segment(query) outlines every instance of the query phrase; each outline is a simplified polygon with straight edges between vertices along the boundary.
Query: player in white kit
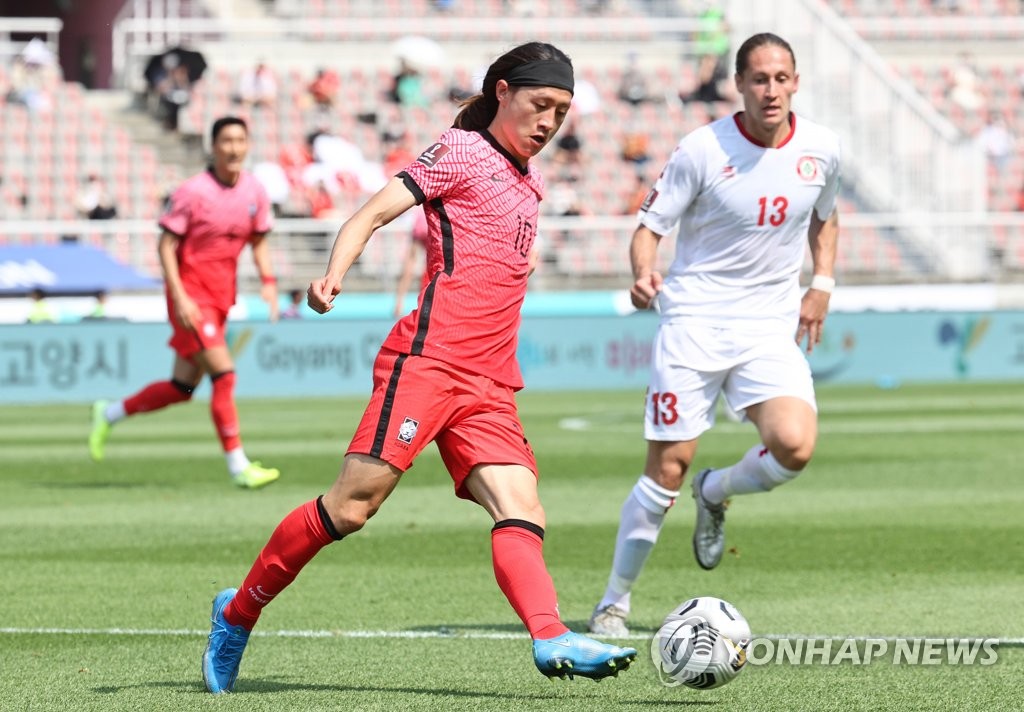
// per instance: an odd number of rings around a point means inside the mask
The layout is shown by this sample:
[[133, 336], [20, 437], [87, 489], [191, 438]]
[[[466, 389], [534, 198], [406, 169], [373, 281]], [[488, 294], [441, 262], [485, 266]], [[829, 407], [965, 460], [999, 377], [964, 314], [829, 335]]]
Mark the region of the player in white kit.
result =
[[[796, 477], [813, 455], [817, 433], [817, 413], [812, 378], [803, 348], [810, 352], [820, 340], [831, 291], [838, 229], [839, 139], [833, 132], [791, 112], [791, 98], [800, 83], [794, 55], [786, 40], [766, 32], [748, 38], [737, 52], [735, 82], [744, 104], [743, 111], [697, 129], [681, 140], [643, 205], [630, 248], [634, 279], [630, 298], [638, 309], [660, 306], [661, 321], [653, 346], [651, 374], [645, 409], [645, 435], [649, 448], [643, 473], [623, 504], [609, 584], [591, 619], [590, 630], [607, 635], [626, 635], [631, 589], [651, 551], [696, 452], [699, 436], [713, 426], [716, 400], [721, 394], [730, 407], [754, 423], [761, 439], [733, 466], [702, 471], [691, 481], [698, 512], [692, 547], [699, 565], [708, 570], [718, 565], [724, 550], [724, 501], [732, 495], [767, 491]], [[658, 241], [679, 225], [674, 262], [664, 280], [655, 266]], [[806, 243], [810, 246], [814, 275], [808, 290], [802, 292], [799, 281]]]

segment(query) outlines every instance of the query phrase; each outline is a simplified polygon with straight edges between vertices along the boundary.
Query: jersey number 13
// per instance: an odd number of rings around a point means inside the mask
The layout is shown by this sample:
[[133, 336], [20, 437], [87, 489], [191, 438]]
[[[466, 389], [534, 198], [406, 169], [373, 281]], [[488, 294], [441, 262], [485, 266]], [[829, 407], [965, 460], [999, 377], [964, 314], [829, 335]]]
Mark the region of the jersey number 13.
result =
[[778, 196], [769, 201], [768, 197], [763, 196], [758, 200], [759, 208], [758, 226], [764, 226], [766, 222], [775, 227], [779, 226], [786, 220], [786, 211], [788, 207], [788, 200], [783, 196]]

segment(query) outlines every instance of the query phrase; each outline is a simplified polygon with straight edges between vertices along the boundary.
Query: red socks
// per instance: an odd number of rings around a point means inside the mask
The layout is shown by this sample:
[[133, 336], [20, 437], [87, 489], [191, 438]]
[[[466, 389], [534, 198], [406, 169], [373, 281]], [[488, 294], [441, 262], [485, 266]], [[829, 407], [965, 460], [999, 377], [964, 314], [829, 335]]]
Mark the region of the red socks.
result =
[[167, 406], [190, 399], [192, 395], [193, 388], [187, 384], [180, 383], [172, 380], [151, 383], [135, 394], [124, 400], [125, 415], [131, 415], [158, 410]]
[[[212, 395], [210, 407], [212, 419], [223, 448], [227, 452], [241, 447], [241, 442], [237, 411], [234, 400], [235, 372], [227, 371], [211, 377]], [[125, 414], [130, 415], [153, 411], [190, 399], [193, 391], [192, 386], [172, 380], [151, 383], [140, 391], [124, 400]]]
[[[228, 623], [252, 630], [264, 608], [293, 581], [304, 566], [326, 545], [340, 538], [318, 499], [296, 508], [282, 520], [259, 555], [232, 601], [225, 607], [223, 615]], [[568, 631], [558, 616], [556, 593], [542, 556], [543, 528], [522, 520], [506, 520], [496, 524], [492, 532], [492, 547], [495, 575], [499, 586], [534, 639], [547, 639], [559, 636]]]
[[264, 607], [293, 581], [300, 571], [324, 546], [339, 538], [318, 499], [300, 506], [287, 515], [280, 523], [259, 555], [234, 598], [224, 609], [224, 616], [228, 623], [242, 626], [251, 630]]
[[241, 442], [237, 411], [234, 399], [233, 392], [236, 378], [234, 371], [227, 371], [216, 375], [211, 375], [212, 395], [210, 407], [212, 420], [225, 453], [241, 447]]
[[542, 556], [543, 529], [535, 524], [522, 520], [509, 519], [497, 523], [492, 530], [492, 555], [496, 579], [500, 588], [534, 639], [548, 639], [565, 633], [569, 630], [559, 619], [556, 592]]

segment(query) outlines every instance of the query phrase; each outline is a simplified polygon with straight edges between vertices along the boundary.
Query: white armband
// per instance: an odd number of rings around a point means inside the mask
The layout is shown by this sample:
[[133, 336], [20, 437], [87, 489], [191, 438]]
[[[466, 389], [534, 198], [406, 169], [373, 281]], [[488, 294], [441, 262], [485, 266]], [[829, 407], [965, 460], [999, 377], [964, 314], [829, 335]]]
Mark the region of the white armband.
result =
[[836, 283], [834, 278], [819, 274], [814, 274], [809, 286], [810, 289], [821, 291], [828, 293], [832, 293]]

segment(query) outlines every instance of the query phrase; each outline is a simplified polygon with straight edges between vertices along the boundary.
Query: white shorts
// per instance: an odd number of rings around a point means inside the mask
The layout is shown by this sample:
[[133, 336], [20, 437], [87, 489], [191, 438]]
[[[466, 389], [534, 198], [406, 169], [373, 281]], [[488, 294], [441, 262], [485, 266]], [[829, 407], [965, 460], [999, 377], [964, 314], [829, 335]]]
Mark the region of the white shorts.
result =
[[817, 409], [810, 366], [793, 333], [751, 333], [749, 329], [674, 323], [662, 323], [653, 342], [649, 386], [645, 403], [644, 431], [646, 440], [678, 442], [695, 439], [714, 425], [716, 401], [721, 394], [733, 410], [741, 414], [747, 407], [778, 397], [798, 397]]

